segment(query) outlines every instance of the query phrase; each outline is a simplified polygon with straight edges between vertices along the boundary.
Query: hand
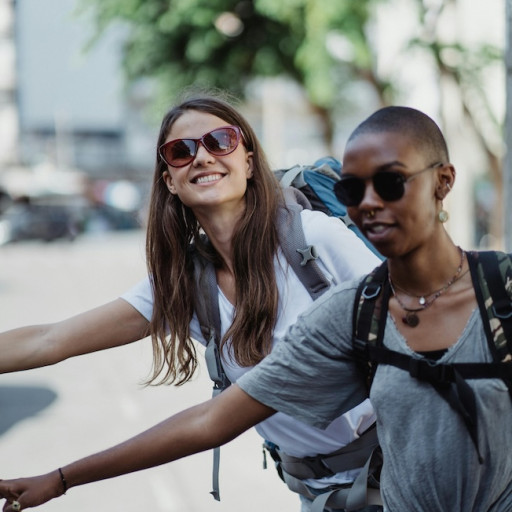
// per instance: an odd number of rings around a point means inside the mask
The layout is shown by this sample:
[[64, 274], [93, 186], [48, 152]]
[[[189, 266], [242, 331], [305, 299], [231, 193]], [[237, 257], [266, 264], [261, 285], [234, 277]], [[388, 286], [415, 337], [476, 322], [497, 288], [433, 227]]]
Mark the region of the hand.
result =
[[[7, 500], [3, 508], [3, 512], [17, 512], [40, 505], [50, 500], [63, 494], [62, 484], [58, 470], [44, 475], [28, 478], [24, 478], [9, 480], [0, 480], [0, 498]], [[13, 501], [17, 501], [20, 505], [20, 509], [13, 508]]]

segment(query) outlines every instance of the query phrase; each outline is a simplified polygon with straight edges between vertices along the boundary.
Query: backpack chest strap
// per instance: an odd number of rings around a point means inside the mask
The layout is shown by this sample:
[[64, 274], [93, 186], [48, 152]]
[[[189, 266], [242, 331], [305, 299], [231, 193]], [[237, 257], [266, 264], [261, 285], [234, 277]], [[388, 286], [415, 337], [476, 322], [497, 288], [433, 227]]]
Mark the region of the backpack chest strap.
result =
[[478, 445], [478, 419], [475, 394], [465, 379], [501, 378], [506, 382], [510, 382], [512, 371], [512, 361], [501, 363], [465, 363], [443, 364], [397, 352], [382, 346], [367, 345], [368, 357], [374, 363], [391, 365], [408, 372], [415, 379], [429, 383], [435, 390], [461, 417], [477, 451], [479, 462], [484, 463]]

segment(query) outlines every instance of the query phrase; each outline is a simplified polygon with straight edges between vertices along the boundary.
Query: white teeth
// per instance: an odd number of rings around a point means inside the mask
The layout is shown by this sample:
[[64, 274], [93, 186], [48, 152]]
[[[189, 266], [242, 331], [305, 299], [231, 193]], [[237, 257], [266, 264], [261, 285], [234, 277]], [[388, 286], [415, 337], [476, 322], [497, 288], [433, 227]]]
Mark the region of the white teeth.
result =
[[373, 233], [382, 233], [386, 228], [386, 226], [382, 225], [374, 225], [368, 230], [371, 231]]
[[221, 178], [223, 176], [219, 174], [212, 174], [210, 175], [204, 176], [197, 178], [196, 183], [198, 184], [210, 182], [215, 181]]

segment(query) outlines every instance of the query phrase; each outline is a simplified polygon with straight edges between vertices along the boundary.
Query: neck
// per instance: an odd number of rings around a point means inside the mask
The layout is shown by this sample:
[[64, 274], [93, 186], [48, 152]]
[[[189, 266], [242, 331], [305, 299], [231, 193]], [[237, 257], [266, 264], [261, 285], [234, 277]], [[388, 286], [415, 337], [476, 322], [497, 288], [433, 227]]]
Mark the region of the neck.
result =
[[232, 211], [227, 212], [223, 210], [212, 213], [211, 210], [207, 215], [200, 212], [194, 212], [199, 223], [216, 251], [220, 256], [224, 264], [226, 270], [232, 269], [233, 251], [233, 238], [236, 227], [242, 214]]
[[428, 295], [436, 290], [440, 289], [452, 280], [454, 276], [460, 274], [459, 268], [461, 264], [462, 250], [450, 241], [450, 244], [434, 251], [423, 250], [419, 249], [402, 257], [389, 259], [388, 264], [389, 274], [396, 288], [404, 289], [408, 294], [420, 296]]

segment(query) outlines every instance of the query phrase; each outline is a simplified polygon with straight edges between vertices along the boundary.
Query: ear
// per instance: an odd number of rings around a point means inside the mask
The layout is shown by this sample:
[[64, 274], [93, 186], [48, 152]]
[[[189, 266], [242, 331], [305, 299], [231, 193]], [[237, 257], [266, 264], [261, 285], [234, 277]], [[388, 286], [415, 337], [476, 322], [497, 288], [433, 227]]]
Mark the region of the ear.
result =
[[246, 157], [247, 165], [247, 169], [246, 173], [247, 179], [249, 179], [253, 177], [253, 164], [254, 166], [253, 157], [253, 153], [252, 151], [248, 151]]
[[456, 173], [454, 166], [449, 163], [447, 163], [437, 169], [437, 177], [436, 190], [435, 194], [437, 199], [441, 201], [445, 199], [445, 198], [452, 189], [455, 181]]
[[177, 194], [176, 189], [173, 183], [173, 181], [171, 175], [169, 171], [164, 171], [164, 172], [162, 176], [165, 183], [170, 193], [175, 195]]

